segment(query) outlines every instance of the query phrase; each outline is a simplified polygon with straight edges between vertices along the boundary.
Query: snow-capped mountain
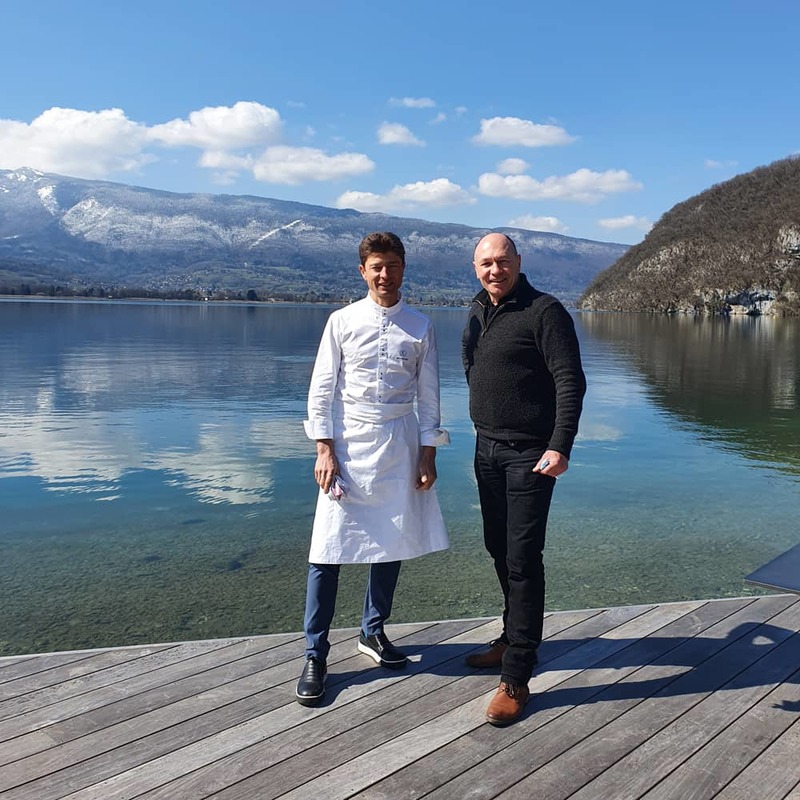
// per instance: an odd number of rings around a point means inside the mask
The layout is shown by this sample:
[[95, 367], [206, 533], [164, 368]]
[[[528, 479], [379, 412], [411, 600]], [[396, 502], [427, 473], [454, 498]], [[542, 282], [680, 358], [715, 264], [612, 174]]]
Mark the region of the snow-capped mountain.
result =
[[[26, 169], [0, 170], [0, 276], [7, 284], [15, 278], [78, 286], [94, 283], [155, 289], [216, 288], [274, 293], [297, 290], [328, 294], [362, 293], [363, 285], [356, 269], [358, 243], [365, 234], [375, 230], [392, 230], [402, 238], [407, 250], [406, 294], [422, 296], [443, 292], [449, 297], [470, 297], [478, 287], [470, 264], [475, 243], [488, 229], [322, 207], [253, 196], [173, 193], [109, 182], [84, 180]], [[614, 262], [628, 249], [623, 245], [570, 238], [562, 235], [504, 228], [515, 240], [523, 257], [523, 268], [537, 286], [572, 302], [596, 274]]]

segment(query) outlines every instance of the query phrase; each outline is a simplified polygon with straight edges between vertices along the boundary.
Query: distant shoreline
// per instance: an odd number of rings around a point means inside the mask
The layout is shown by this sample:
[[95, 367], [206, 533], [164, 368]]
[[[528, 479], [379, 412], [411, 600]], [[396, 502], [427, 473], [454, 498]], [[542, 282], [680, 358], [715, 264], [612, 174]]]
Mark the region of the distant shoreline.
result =
[[[331, 306], [340, 307], [356, 301], [321, 300], [317, 301], [306, 300], [300, 301], [271, 299], [265, 300], [191, 300], [174, 298], [117, 297], [85, 297], [81, 296], [55, 297], [40, 295], [14, 295], [0, 294], [0, 302], [63, 303], [94, 304], [138, 304], [196, 306], [233, 306], [254, 307], [277, 306], [317, 306], [322, 307]], [[447, 305], [419, 303], [408, 301], [410, 305], [417, 307], [451, 309], [469, 309], [470, 302], [459, 305]]]

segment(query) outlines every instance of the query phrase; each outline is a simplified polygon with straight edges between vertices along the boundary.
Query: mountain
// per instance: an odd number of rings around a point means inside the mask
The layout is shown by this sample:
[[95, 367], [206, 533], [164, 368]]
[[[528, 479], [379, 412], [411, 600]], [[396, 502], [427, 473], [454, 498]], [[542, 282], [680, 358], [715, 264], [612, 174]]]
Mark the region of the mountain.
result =
[[[407, 249], [406, 296], [424, 302], [460, 302], [472, 296], [478, 288], [471, 265], [473, 246], [488, 229], [322, 207], [253, 196], [180, 194], [102, 181], [80, 180], [25, 168], [12, 171], [0, 170], [0, 292], [43, 291], [49, 294], [80, 290], [143, 290], [170, 295], [186, 291], [208, 296], [232, 296], [252, 289], [261, 299], [344, 299], [363, 296], [364, 286], [356, 267], [358, 242], [373, 230], [392, 230], [402, 238]], [[500, 228], [514, 237], [523, 256], [524, 268], [537, 286], [573, 303], [592, 278], [626, 251], [625, 245], [577, 239], [555, 234]]]
[[641, 243], [629, 249], [619, 260], [593, 280], [579, 300], [579, 307], [588, 310], [659, 311], [800, 315], [800, 158], [789, 158], [759, 168], [712, 187], [673, 208], [662, 217]]

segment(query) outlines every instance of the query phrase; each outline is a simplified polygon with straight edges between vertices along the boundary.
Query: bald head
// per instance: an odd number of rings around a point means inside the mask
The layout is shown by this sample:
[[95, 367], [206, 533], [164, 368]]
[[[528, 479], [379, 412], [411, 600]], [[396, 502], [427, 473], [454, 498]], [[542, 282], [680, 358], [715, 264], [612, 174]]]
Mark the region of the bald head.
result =
[[499, 240], [504, 240], [510, 247], [513, 255], [517, 255], [518, 251], [514, 240], [506, 234], [500, 233], [490, 233], [483, 237], [478, 243], [475, 249], [476, 253], [479, 248], [486, 242], [502, 244]]
[[499, 301], [513, 290], [516, 285], [521, 270], [521, 258], [517, 252], [515, 244], [511, 238], [501, 233], [490, 233], [482, 238], [476, 246], [474, 256], [474, 266], [477, 278], [487, 293], [491, 303], [496, 305]]

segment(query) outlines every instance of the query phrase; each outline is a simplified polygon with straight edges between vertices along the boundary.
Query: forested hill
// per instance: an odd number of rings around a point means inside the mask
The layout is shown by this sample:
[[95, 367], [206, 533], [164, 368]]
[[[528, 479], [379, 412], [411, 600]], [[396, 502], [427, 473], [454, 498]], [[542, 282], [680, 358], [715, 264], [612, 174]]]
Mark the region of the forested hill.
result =
[[800, 314], [800, 158], [790, 158], [759, 168], [712, 187], [666, 212], [641, 243], [628, 250], [617, 262], [594, 278], [579, 300], [578, 307], [587, 310], [654, 311], [658, 312]]

